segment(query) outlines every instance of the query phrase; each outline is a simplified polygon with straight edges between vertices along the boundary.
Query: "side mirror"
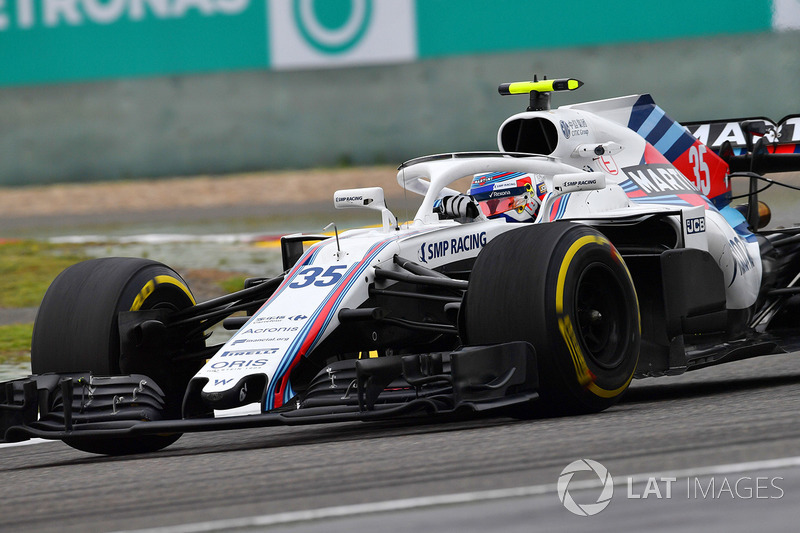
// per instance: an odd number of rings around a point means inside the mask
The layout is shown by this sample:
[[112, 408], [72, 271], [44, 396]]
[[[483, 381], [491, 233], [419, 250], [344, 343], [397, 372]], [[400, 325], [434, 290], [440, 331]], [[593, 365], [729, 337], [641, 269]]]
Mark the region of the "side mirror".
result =
[[334, 205], [336, 209], [360, 208], [380, 211], [382, 215], [382, 222], [384, 230], [392, 228], [397, 228], [397, 220], [385, 205], [384, 190], [380, 187], [363, 188], [338, 190], [334, 194]]

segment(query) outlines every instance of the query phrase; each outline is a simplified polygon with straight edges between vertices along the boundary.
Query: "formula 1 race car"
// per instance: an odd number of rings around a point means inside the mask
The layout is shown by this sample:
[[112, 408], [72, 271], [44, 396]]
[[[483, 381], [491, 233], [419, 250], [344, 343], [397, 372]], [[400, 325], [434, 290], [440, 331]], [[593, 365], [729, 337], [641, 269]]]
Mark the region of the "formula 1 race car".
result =
[[[159, 450], [186, 432], [339, 421], [364, 421], [494, 410], [522, 418], [541, 413], [587, 413], [605, 410], [620, 399], [634, 377], [671, 375], [724, 362], [796, 349], [800, 268], [800, 228], [763, 230], [770, 212], [757, 198], [763, 174], [800, 169], [800, 117], [788, 117], [777, 125], [763, 118], [678, 125], [645, 94], [550, 108], [551, 92], [577, 89], [583, 84], [574, 78], [501, 84], [500, 94], [529, 94], [529, 109], [504, 121], [498, 130], [498, 152], [440, 154], [412, 160], [399, 166], [398, 184], [424, 198], [412, 221], [400, 223], [386, 206], [382, 188], [343, 189], [333, 194], [336, 208], [375, 210], [382, 225], [327, 235], [287, 235], [281, 241], [284, 274], [277, 277], [248, 279], [242, 291], [198, 304], [181, 276], [163, 264], [136, 258], [102, 258], [76, 264], [59, 275], [47, 291], [36, 318], [31, 348], [32, 376], [0, 384], [0, 439], [10, 442], [36, 437], [58, 439], [87, 452], [119, 454]], [[220, 322], [236, 333], [222, 345], [206, 346], [207, 329]], [[732, 207], [731, 179], [742, 176], [751, 182], [745, 204]], [[447, 187], [463, 177], [471, 181], [466, 193]]]

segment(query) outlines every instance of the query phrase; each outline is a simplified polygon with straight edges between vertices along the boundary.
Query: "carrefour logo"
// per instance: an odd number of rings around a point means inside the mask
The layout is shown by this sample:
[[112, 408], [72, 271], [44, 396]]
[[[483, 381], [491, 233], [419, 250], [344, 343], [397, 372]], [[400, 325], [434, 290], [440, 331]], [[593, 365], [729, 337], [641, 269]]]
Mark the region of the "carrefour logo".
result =
[[268, 4], [268, 24], [270, 63], [272, 68], [281, 69], [404, 62], [413, 61], [417, 54], [415, 2], [411, 0], [378, 1], [374, 0], [271, 0]]

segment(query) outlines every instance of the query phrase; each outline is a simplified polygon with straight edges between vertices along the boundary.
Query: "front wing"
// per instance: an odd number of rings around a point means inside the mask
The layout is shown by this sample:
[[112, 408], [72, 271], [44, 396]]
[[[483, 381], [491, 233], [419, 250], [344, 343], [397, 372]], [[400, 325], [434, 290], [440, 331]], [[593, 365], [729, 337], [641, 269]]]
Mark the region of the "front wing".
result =
[[[141, 375], [98, 377], [87, 374], [50, 374], [19, 379], [0, 384], [0, 442], [14, 442], [35, 438], [81, 440], [133, 437], [147, 435], [239, 429], [271, 426], [394, 419], [404, 417], [430, 416], [484, 411], [529, 402], [537, 397], [538, 377], [535, 351], [529, 343], [513, 342], [499, 345], [463, 347], [455, 351], [343, 361], [329, 366], [314, 379], [308, 389], [282, 408], [264, 414], [218, 418], [168, 418], [164, 393], [149, 377]], [[191, 401], [189, 389], [184, 403]]]

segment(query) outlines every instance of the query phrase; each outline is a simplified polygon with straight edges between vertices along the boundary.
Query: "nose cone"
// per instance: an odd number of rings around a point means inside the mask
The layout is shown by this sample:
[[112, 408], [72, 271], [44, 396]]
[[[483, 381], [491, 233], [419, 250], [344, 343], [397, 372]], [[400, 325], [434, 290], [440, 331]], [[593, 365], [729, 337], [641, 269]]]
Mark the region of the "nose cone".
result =
[[210, 409], [219, 410], [224, 410], [239, 407], [253, 403], [262, 401], [266, 392], [267, 378], [264, 374], [252, 375], [241, 378], [237, 383], [230, 388], [222, 391], [202, 392], [200, 394], [203, 404]]

